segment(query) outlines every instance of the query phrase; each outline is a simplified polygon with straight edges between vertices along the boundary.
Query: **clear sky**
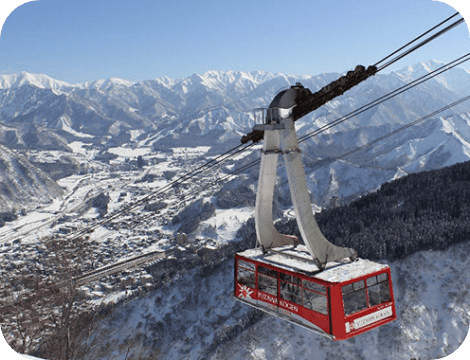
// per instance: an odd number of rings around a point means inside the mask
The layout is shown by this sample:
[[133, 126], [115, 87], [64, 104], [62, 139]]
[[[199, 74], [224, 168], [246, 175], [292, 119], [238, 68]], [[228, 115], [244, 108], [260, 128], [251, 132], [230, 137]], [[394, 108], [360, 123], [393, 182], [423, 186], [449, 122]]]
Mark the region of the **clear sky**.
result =
[[[164, 0], [39, 0], [22, 4], [8, 16], [1, 31], [0, 44], [0, 74], [9, 74], [22, 71], [45, 74], [60, 80], [75, 83], [113, 77], [136, 81], [166, 76], [178, 78], [211, 70], [262, 71], [279, 72], [295, 75], [345, 71], [359, 64], [370, 65], [457, 11], [446, 4], [429, 0], [298, 0], [294, 1], [264, 0]], [[470, 51], [469, 29], [463, 24], [397, 64], [396, 68], [431, 59], [450, 61]]]

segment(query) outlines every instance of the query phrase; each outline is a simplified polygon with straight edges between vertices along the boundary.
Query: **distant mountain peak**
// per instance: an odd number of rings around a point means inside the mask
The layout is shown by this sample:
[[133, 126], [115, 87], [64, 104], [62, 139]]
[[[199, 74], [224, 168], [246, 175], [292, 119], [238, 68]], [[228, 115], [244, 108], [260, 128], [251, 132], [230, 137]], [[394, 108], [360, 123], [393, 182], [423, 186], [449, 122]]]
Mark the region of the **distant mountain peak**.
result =
[[90, 82], [82, 83], [80, 87], [91, 87], [103, 90], [107, 90], [116, 87], [129, 87], [133, 86], [136, 82], [134, 82], [118, 78], [109, 78], [105, 79], [102, 79]]
[[41, 88], [57, 89], [66, 86], [72, 86], [65, 82], [54, 79], [46, 75], [42, 74], [33, 74], [25, 71], [21, 71], [23, 72], [7, 75], [0, 75], [0, 89], [13, 88], [17, 88], [24, 85], [28, 85], [36, 87]]
[[424, 61], [419, 63], [419, 64], [429, 71], [432, 71], [440, 67], [445, 64], [445, 62], [434, 59], [426, 61]]
[[397, 71], [397, 73], [404, 75], [409, 78], [413, 78], [413, 79], [431, 72], [444, 65], [445, 63], [441, 61], [435, 60], [427, 60], [429, 61], [424, 61], [411, 65], [407, 66], [407, 67]]

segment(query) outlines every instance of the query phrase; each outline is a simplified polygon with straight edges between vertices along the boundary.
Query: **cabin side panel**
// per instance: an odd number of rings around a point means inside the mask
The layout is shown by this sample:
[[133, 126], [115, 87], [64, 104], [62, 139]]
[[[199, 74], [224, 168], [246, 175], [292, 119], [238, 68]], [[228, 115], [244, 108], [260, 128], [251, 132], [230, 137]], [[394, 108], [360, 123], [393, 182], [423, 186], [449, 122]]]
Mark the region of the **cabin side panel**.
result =
[[258, 263], [237, 255], [235, 266], [235, 296], [244, 301], [268, 309], [284, 318], [324, 332], [330, 334], [331, 325], [330, 316], [329, 289], [323, 281], [274, 267], [270, 265]]
[[390, 269], [389, 268], [385, 271], [369, 274], [369, 275], [346, 282], [337, 284], [332, 291], [332, 303], [337, 305], [335, 310], [332, 310], [334, 315], [332, 318], [333, 333], [339, 340], [349, 338], [387, 323], [396, 319], [396, 312], [393, 294]]

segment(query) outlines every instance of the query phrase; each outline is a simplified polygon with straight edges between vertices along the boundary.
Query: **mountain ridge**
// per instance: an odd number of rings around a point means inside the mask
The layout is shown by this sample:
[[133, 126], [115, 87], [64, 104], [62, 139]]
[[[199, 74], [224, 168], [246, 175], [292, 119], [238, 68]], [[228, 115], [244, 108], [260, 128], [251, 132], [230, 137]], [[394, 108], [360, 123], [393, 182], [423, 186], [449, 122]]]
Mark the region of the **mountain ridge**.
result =
[[[104, 79], [74, 85], [52, 79], [46, 75], [34, 75], [25, 72], [11, 75], [0, 75], [0, 127], [6, 131], [0, 133], [0, 143], [14, 150], [53, 150], [73, 152], [69, 144], [76, 142], [90, 143], [99, 151], [128, 144], [150, 147], [156, 152], [181, 147], [209, 146], [213, 155], [239, 145], [240, 137], [250, 131], [254, 124], [253, 109], [268, 105], [279, 90], [299, 81], [313, 92], [337, 79], [341, 74], [330, 73], [297, 76], [259, 71], [245, 72], [212, 70], [178, 79], [163, 77], [151, 80], [132, 82], [116, 78]], [[469, 144], [470, 140], [468, 107], [462, 104], [369, 149], [332, 164], [325, 169], [316, 170], [318, 162], [328, 161], [456, 100], [466, 91], [466, 83], [470, 84], [470, 72], [461, 68], [456, 68], [422, 84], [302, 143], [302, 147], [310, 191], [318, 205], [327, 206], [330, 197], [339, 195], [349, 200], [380, 185], [398, 174], [427, 170], [449, 165], [456, 161], [463, 161], [470, 156]], [[430, 61], [421, 63], [387, 74], [378, 74], [296, 122], [296, 126], [299, 136], [304, 136], [386, 94], [413, 79], [440, 66], [440, 62]], [[368, 181], [357, 182], [357, 177]]]

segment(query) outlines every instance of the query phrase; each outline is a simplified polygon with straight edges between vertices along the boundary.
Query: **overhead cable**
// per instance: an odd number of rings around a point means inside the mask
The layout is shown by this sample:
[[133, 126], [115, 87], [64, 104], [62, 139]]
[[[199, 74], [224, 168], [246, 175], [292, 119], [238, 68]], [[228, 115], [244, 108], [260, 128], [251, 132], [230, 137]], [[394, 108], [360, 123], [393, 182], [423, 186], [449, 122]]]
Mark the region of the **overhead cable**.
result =
[[390, 54], [373, 65], [377, 67], [380, 63], [381, 63], [397, 53], [413, 43], [421, 38], [439, 27], [459, 14], [457, 11], [456, 13], [430, 29], [414, 39], [401, 47]]
[[320, 165], [313, 169], [313, 171], [330, 164], [335, 161], [342, 159], [357, 152], [373, 145], [383, 140], [407, 129], [419, 123], [439, 114], [445, 111], [466, 101], [470, 100], [470, 95], [469, 95], [446, 106], [414, 121], [398, 128], [372, 141], [362, 145], [337, 157], [334, 157], [325, 162], [326, 161], [321, 161], [321, 165]]
[[[434, 40], [448, 31], [460, 24], [464, 22], [464, 18], [461, 18], [446, 27], [438, 32], [427, 38], [422, 41], [411, 48], [405, 51], [378, 68], [377, 71], [378, 72], [382, 70], [391, 65], [397, 61], [413, 52], [431, 41]], [[424, 34], [419, 37], [418, 38], [422, 37]], [[412, 41], [413, 43], [416, 39]], [[430, 31], [426, 32], [427, 33]]]
[[342, 123], [347, 120], [360, 114], [404, 92], [433, 78], [465, 62], [470, 60], [470, 53], [468, 53], [452, 61], [400, 87], [391, 92], [380, 97], [343, 116], [336, 119], [311, 132], [306, 134], [299, 138], [299, 144], [312, 137]]

